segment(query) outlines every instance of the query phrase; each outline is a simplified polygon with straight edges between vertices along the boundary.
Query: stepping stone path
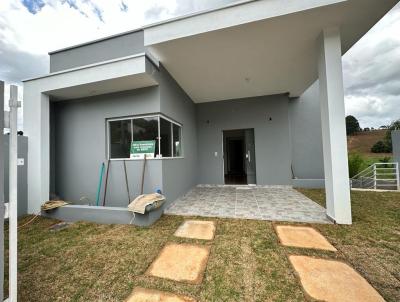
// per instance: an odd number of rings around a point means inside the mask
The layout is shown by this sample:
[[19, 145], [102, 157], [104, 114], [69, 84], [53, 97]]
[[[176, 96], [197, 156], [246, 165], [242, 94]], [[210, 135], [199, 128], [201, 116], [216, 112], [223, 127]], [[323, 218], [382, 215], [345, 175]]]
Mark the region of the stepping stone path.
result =
[[284, 225], [276, 226], [276, 230], [279, 238], [282, 245], [295, 247], [306, 248], [318, 249], [332, 251], [337, 251], [337, 249], [330, 244], [327, 239], [314, 229], [310, 227], [294, 226]]
[[195, 239], [211, 240], [214, 238], [215, 230], [215, 223], [212, 221], [205, 221], [187, 220], [178, 228], [174, 235], [178, 237], [181, 237]]
[[206, 267], [210, 250], [210, 246], [204, 246], [185, 244], [175, 244], [171, 243], [166, 245], [162, 250], [158, 257], [149, 268], [147, 272], [147, 275], [179, 281], [183, 281], [194, 284], [200, 284]]
[[345, 302], [376, 302], [385, 300], [379, 294], [366, 280], [347, 264], [337, 261], [321, 259], [305, 256], [289, 256], [289, 259], [299, 276], [302, 285], [306, 293], [313, 298], [320, 301]]
[[[194, 284], [201, 284], [206, 267], [210, 251], [210, 246], [202, 245], [185, 244], [168, 243], [164, 247], [156, 259], [151, 265], [146, 273], [146, 275]], [[215, 232], [215, 223], [212, 221], [207, 221], [187, 220], [177, 230], [174, 235], [180, 237], [194, 239], [213, 240]], [[171, 293], [154, 290], [139, 288], [135, 288], [126, 302], [196, 302], [192, 298], [176, 295]]]
[[[380, 295], [364, 278], [348, 265], [342, 262], [334, 260], [320, 259], [308, 256], [290, 255], [289, 259], [294, 269], [298, 275], [301, 283], [306, 294], [313, 299], [320, 301], [335, 302], [380, 302], [385, 300]], [[314, 229], [310, 227], [280, 225], [275, 228], [282, 245], [303, 248], [309, 248], [333, 251], [338, 251], [328, 241], [324, 236]]]
[[155, 290], [151, 290], [142, 288], [135, 288], [132, 293], [130, 297], [125, 301], [128, 302], [195, 302], [195, 300], [191, 298], [177, 295], [166, 292], [159, 291]]

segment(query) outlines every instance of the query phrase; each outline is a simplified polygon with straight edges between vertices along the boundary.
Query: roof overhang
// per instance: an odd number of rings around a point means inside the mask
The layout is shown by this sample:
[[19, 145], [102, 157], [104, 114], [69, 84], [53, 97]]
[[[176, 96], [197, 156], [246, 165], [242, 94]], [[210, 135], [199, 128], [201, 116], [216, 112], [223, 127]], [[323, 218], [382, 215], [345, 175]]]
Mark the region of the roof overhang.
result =
[[144, 37], [145, 45], [155, 58], [160, 61], [195, 102], [201, 102], [286, 93], [294, 97], [301, 95], [317, 78], [317, 55], [316, 40], [325, 27], [339, 26], [341, 31], [343, 55], [366, 33], [396, 4], [398, 0], [288, 0], [259, 0], [240, 3], [206, 12], [187, 16], [144, 27]]
[[52, 100], [58, 100], [73, 99], [97, 95], [158, 85], [153, 75], [155, 68], [144, 53], [88, 65], [53, 73], [32, 79], [25, 80], [23, 85], [36, 85], [41, 92], [52, 97]]

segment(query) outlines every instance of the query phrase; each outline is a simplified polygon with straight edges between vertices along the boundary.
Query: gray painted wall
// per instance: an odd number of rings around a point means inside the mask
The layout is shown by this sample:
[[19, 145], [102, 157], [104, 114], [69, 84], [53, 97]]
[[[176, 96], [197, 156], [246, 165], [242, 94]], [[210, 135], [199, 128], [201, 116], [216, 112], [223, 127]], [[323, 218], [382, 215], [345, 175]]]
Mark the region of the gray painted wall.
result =
[[[182, 124], [183, 150], [184, 158], [149, 160], [146, 167], [145, 192], [154, 192], [157, 188], [162, 190], [170, 202], [181, 196], [197, 184], [223, 184], [222, 130], [254, 128], [257, 177], [257, 183], [261, 185], [292, 185], [292, 166], [296, 178], [310, 180], [305, 186], [321, 185], [323, 181], [323, 166], [318, 93], [318, 85], [314, 84], [302, 97], [291, 101], [287, 95], [264, 96], [252, 98], [195, 104], [161, 65], [160, 70], [155, 75], [160, 86], [74, 100], [52, 102], [51, 113], [51, 191], [63, 199], [78, 204], [88, 204], [87, 200], [79, 201], [84, 196], [91, 204], [95, 203], [101, 162], [107, 162], [106, 119], [126, 116], [156, 113], [161, 113]], [[110, 169], [106, 206], [125, 207], [128, 202], [122, 161], [112, 160]], [[131, 199], [139, 194], [142, 165], [142, 161], [131, 161], [126, 161], [131, 195]], [[103, 196], [104, 185], [100, 196]]]
[[222, 101], [198, 104], [197, 107], [198, 155], [198, 183], [205, 184], [223, 184], [222, 130], [228, 130], [254, 128], [255, 142], [257, 185], [291, 185], [291, 145], [289, 123], [289, 99], [287, 95], [274, 95], [243, 99]]
[[120, 36], [112, 37], [108, 39], [86, 44], [81, 46], [50, 54], [50, 72], [54, 72], [89, 64], [131, 55], [145, 52], [144, 41], [144, 35], [142, 30], [133, 32]]
[[[52, 103], [50, 120], [52, 124], [51, 129], [51, 191], [61, 198], [79, 204], [88, 202], [79, 200], [83, 197], [88, 198], [92, 204], [95, 202], [101, 162], [106, 162], [106, 119], [124, 116], [158, 113], [160, 112], [183, 125], [182, 130], [184, 158], [170, 159], [159, 159], [149, 160], [146, 167], [145, 192], [153, 192], [157, 189], [161, 189], [166, 196], [168, 202], [174, 200], [185, 193], [196, 184], [197, 176], [197, 146], [195, 104], [161, 65], [161, 70], [156, 75], [160, 87], [152, 87], [112, 94]], [[128, 202], [122, 161], [112, 160], [110, 169], [106, 205], [113, 206], [126, 206]], [[142, 167], [142, 161], [131, 161], [126, 161], [131, 193], [132, 197], [139, 195]]]
[[195, 105], [188, 95], [180, 87], [163, 66], [160, 66], [160, 76], [158, 80], [160, 84], [160, 104], [162, 113], [182, 124], [182, 128], [183, 150], [184, 158], [170, 159], [163, 160], [163, 184], [164, 192], [167, 197], [169, 202], [174, 200], [183, 195], [197, 184], [197, 141]]
[[[4, 213], [5, 209], [4, 204], [4, 164], [3, 149], [4, 148], [0, 147], [0, 301], [4, 300], [3, 284], [4, 282]], [[4, 118], [4, 82], [0, 80], [0, 128], [1, 134], [3, 134]], [[4, 136], [0, 134], [0, 146], [4, 146]]]
[[[55, 130], [53, 147], [54, 151], [54, 161], [52, 162], [55, 180], [55, 193], [64, 200], [78, 203], [83, 196], [95, 203], [99, 176], [101, 162], [106, 162], [106, 119], [111, 118], [160, 112], [159, 95], [159, 87], [150, 87], [136, 90], [75, 100], [54, 103], [54, 117], [52, 126]], [[127, 206], [128, 202], [122, 161], [112, 160], [110, 170], [106, 205], [113, 206]], [[162, 178], [162, 161], [156, 159], [147, 161], [145, 181], [145, 192], [153, 192], [157, 189], [163, 189]], [[140, 181], [143, 161], [126, 161], [131, 195], [136, 197], [140, 192]]]
[[301, 97], [290, 100], [289, 107], [290, 125], [292, 141], [292, 166], [294, 177], [301, 179], [324, 179], [323, 155], [321, 123], [321, 119], [319, 99], [319, 83], [317, 81], [307, 89]]
[[[28, 164], [27, 160], [28, 144], [28, 138], [23, 136], [18, 136], [18, 158], [24, 159], [24, 165], [19, 165], [18, 168], [18, 207], [17, 211], [19, 217], [27, 214], [27, 168]], [[4, 134], [3, 139], [3, 151], [4, 169], [4, 173], [6, 176], [4, 179], [4, 200], [8, 202], [9, 194], [9, 181], [8, 177], [9, 165], [9, 136]]]
[[396, 131], [392, 131], [392, 140], [393, 152], [393, 156], [394, 162], [398, 162], [400, 166], [400, 130], [394, 130]]

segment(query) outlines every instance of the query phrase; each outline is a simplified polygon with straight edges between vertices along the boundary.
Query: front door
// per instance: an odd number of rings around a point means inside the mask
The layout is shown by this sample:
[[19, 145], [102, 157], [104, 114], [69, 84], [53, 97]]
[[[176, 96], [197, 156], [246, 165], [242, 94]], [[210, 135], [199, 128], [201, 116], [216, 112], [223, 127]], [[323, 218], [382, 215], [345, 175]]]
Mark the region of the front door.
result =
[[223, 131], [224, 168], [224, 178], [225, 184], [232, 184], [236, 185], [245, 184], [256, 184], [255, 150], [254, 147], [254, 129], [238, 129], [236, 130], [229, 130]]

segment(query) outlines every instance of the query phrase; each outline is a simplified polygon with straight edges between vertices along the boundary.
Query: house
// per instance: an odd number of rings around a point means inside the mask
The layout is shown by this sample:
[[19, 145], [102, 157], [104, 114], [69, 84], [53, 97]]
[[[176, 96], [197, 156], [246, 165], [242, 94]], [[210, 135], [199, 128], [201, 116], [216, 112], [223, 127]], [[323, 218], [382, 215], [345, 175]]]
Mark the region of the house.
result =
[[24, 113], [25, 131], [29, 138], [28, 165], [28, 205], [30, 214], [37, 212], [42, 202], [50, 199], [50, 193], [75, 202], [96, 199], [101, 163], [110, 161], [106, 206], [126, 206], [129, 200], [125, 186], [124, 163], [128, 172], [130, 189], [136, 195], [140, 190], [143, 160], [131, 158], [131, 142], [151, 141], [155, 145], [154, 158], [147, 159], [144, 192], [162, 191], [170, 203], [198, 184], [237, 184], [282, 185], [305, 187], [325, 187], [327, 195], [327, 216], [338, 223], [348, 224], [352, 223], [347, 160], [342, 64], [341, 57], [396, 4], [397, 0], [261, 0], [247, 1], [154, 24], [135, 30], [50, 52], [50, 73], [24, 82]]

